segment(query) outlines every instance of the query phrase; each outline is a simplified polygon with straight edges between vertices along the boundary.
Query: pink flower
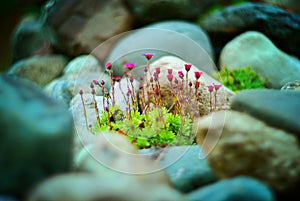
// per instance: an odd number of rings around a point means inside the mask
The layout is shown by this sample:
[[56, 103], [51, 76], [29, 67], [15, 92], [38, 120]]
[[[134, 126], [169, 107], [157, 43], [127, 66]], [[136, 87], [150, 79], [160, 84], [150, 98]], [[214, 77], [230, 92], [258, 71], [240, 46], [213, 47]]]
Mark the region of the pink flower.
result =
[[159, 67], [155, 69], [157, 74], [161, 73], [160, 72], [160, 68]]
[[175, 76], [174, 80], [175, 84], [178, 84], [179, 83], [177, 78]]
[[125, 71], [124, 74], [125, 77], [128, 77], [129, 76], [128, 72]]
[[81, 89], [80, 88], [79, 94], [82, 95], [83, 94], [83, 90]]
[[200, 85], [200, 83], [201, 82], [197, 81], [195, 83], [195, 88], [198, 89]]
[[145, 53], [141, 55], [145, 57], [146, 57], [147, 60], [149, 60], [155, 55], [151, 53]]
[[187, 72], [191, 69], [192, 65], [193, 64], [185, 64], [185, 68]]
[[112, 68], [112, 64], [113, 63], [109, 62], [105, 64], [105, 66], [107, 70], [111, 70]]
[[133, 63], [127, 63], [123, 65], [125, 66], [124, 67], [128, 69], [128, 70], [132, 70], [135, 66], [135, 64]]
[[168, 74], [172, 74], [173, 69], [166, 69], [168, 70]]
[[184, 77], [184, 73], [182, 71], [178, 71], [178, 76], [182, 79]]
[[223, 85], [221, 84], [214, 84], [213, 82], [213, 85], [216, 91], [217, 90]]
[[197, 71], [196, 70], [195, 75], [196, 80], [198, 80], [201, 76], [203, 72], [199, 71]]
[[212, 85], [211, 85], [207, 86], [207, 87], [209, 91], [209, 92], [213, 92], [214, 88], [214, 86]]
[[93, 80], [93, 82], [95, 85], [99, 85], [99, 82], [97, 80]]
[[111, 79], [113, 79], [113, 81], [120, 82], [121, 78], [120, 76], [115, 76]]
[[103, 79], [100, 84], [103, 85], [105, 84], [105, 81]]
[[129, 78], [130, 82], [132, 82], [134, 81], [134, 76], [130, 76], [130, 80]]
[[153, 77], [150, 78], [150, 83], [153, 83]]
[[168, 73], [167, 78], [171, 83], [173, 79], [173, 74], [169, 74]]

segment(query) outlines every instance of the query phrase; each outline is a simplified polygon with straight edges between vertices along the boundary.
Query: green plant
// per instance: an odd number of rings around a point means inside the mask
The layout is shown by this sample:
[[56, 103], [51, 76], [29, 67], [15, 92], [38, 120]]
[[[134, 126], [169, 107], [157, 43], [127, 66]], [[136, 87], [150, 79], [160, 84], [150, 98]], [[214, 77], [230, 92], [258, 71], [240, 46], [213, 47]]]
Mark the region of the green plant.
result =
[[[128, 63], [123, 66], [128, 70], [124, 72], [125, 83], [123, 89], [121, 86], [121, 76], [113, 76], [112, 63], [108, 62], [105, 66], [107, 71], [110, 76], [111, 92], [106, 91], [103, 80], [99, 82], [95, 80], [90, 84], [91, 92], [93, 96], [96, 119], [94, 125], [88, 125], [82, 90], [79, 92], [83, 106], [87, 129], [95, 134], [99, 134], [104, 131], [109, 130], [127, 136], [128, 139], [139, 148], [162, 147], [173, 145], [184, 145], [193, 144], [194, 140], [192, 124], [199, 115], [198, 107], [199, 95], [198, 91], [199, 87], [206, 88], [199, 80], [203, 72], [197, 71], [194, 72], [195, 81], [190, 81], [191, 73], [189, 73], [192, 66], [191, 64], [184, 64], [185, 72], [179, 70], [177, 77], [173, 73], [173, 69], [167, 69], [168, 74], [164, 78], [168, 80], [167, 86], [171, 93], [169, 100], [173, 103], [168, 107], [162, 97], [162, 90], [160, 82], [160, 68], [150, 69], [150, 60], [154, 54], [142, 54], [147, 60], [147, 64], [144, 68], [144, 75], [139, 77], [140, 84], [138, 88], [134, 86], [134, 79], [132, 71], [135, 66], [135, 63]], [[123, 110], [117, 105], [115, 100], [122, 97], [115, 97], [115, 91], [118, 87], [127, 106]], [[98, 108], [98, 104], [95, 97], [95, 86], [101, 87], [102, 93], [102, 102], [103, 108]], [[210, 90], [210, 99], [213, 91], [217, 92], [221, 85], [214, 84], [206, 87]], [[216, 97], [214, 103], [210, 101], [210, 107], [212, 112], [212, 105], [217, 103]]]
[[246, 89], [248, 89], [265, 88], [266, 86], [267, 79], [263, 78], [259, 75], [249, 66], [243, 68], [235, 69], [229, 69], [227, 66], [222, 67], [222, 68], [219, 73], [219, 78], [215, 77], [220, 80], [223, 84], [224, 85], [233, 91], [238, 91]]

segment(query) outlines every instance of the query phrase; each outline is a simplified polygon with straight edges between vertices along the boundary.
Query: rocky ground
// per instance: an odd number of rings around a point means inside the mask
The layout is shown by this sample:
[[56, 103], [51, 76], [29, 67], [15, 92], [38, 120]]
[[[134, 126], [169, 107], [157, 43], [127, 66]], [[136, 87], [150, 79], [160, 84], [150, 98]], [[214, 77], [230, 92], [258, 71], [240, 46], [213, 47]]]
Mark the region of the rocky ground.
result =
[[[275, 1], [255, 1], [239, 4], [223, 0], [206, 1], [202, 0], [164, 1], [116, 0], [107, 1], [87, 0], [61, 0], [47, 4], [47, 12], [36, 18], [27, 18], [20, 23], [13, 35], [13, 51], [14, 59], [8, 71], [0, 76], [0, 126], [2, 127], [0, 145], [0, 200], [17, 200], [36, 201], [43, 200], [60, 201], [71, 200], [86, 201], [91, 200], [146, 201], [233, 201], [274, 201], [295, 200], [299, 195], [300, 167], [300, 152], [299, 148], [300, 130], [299, 112], [300, 108], [300, 16], [300, 4], [297, 0]], [[110, 79], [105, 64], [112, 61], [114, 75], [123, 76], [125, 63], [135, 63], [133, 89], [138, 89], [140, 85], [139, 76], [144, 74], [143, 68], [148, 65], [143, 53], [155, 53], [148, 67], [152, 73], [159, 67], [161, 72], [160, 83], [164, 102], [171, 107], [169, 68], [176, 75], [185, 72], [185, 64], [191, 63], [190, 75], [202, 71], [198, 93], [199, 116], [192, 124], [195, 134], [195, 144], [154, 149], [137, 149], [124, 135], [108, 132], [95, 135], [86, 128], [86, 122], [79, 92], [83, 89], [88, 123], [95, 123], [96, 116], [93, 97], [90, 93], [90, 83], [94, 80], [104, 80], [106, 90], [110, 91]], [[220, 83], [214, 75], [225, 66], [234, 69], [250, 66], [261, 76], [267, 79], [267, 88], [234, 92], [225, 86], [218, 91], [210, 91], [207, 86]], [[121, 87], [115, 89], [117, 103], [125, 112], [126, 106]], [[95, 88], [95, 98], [98, 102], [98, 108], [103, 109], [103, 96], [101, 88]], [[219, 9], [212, 13], [213, 5], [220, 5]], [[123, 78], [120, 86], [124, 87], [127, 80]], [[198, 110], [191, 103], [190, 110]], [[191, 81], [196, 82], [195, 78], [191, 75]]]

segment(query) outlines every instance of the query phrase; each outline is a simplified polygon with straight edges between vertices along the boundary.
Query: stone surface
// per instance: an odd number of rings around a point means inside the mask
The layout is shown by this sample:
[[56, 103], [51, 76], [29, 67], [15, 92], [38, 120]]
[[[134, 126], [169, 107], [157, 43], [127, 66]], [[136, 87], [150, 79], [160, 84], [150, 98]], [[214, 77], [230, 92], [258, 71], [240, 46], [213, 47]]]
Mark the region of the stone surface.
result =
[[134, 15], [139, 24], [143, 24], [160, 21], [172, 19], [177, 19], [190, 20], [195, 19], [200, 15], [198, 14], [204, 12], [215, 3], [219, 1], [217, 0], [208, 1], [202, 0], [170, 0], [154, 1], [132, 0], [125, 0], [129, 7], [129, 8]]
[[289, 132], [294, 133], [300, 141], [300, 123], [299, 118], [300, 104], [300, 93], [297, 91], [293, 91], [271, 90], [265, 89], [263, 90], [252, 90], [242, 91], [232, 97], [232, 109], [239, 111], [246, 112], [253, 116], [262, 120], [271, 126], [286, 130]]
[[[57, 49], [69, 55], [77, 56], [78, 55], [91, 53], [98, 45], [110, 38], [131, 28], [131, 23], [132, 17], [127, 9], [120, 0], [104, 0], [100, 1], [96, 0], [85, 0], [87, 1], [75, 0], [71, 1], [65, 0], [60, 0], [50, 9], [47, 21], [51, 27], [55, 32], [57, 39], [57, 43], [53, 45]], [[105, 56], [112, 43], [109, 42], [100, 48], [102, 51], [96, 56], [102, 60]]]
[[268, 79], [268, 84], [273, 88], [281, 88], [286, 82], [295, 80], [300, 79], [300, 61], [297, 59], [290, 56], [278, 49], [276, 47], [266, 36], [261, 33], [254, 31], [249, 31], [238, 36], [228, 43], [223, 49], [221, 53], [220, 60], [220, 67], [225, 66], [229, 68], [239, 68], [249, 66], [261, 76]]
[[209, 164], [218, 178], [227, 178], [240, 175], [245, 175], [253, 177], [267, 184], [270, 188], [276, 192], [285, 193], [290, 189], [298, 185], [300, 174], [300, 155], [299, 144], [296, 138], [288, 133], [278, 129], [270, 127], [258, 120], [246, 114], [232, 111], [221, 111], [200, 119], [196, 122], [197, 134], [197, 143], [203, 146], [203, 150], [207, 155]]
[[[90, 55], [82, 55], [75, 58], [68, 63], [64, 70], [64, 74], [58, 79], [54, 80], [46, 86], [44, 89], [47, 94], [56, 99], [62, 101], [68, 105], [73, 97], [82, 89], [85, 93], [91, 93], [90, 83], [94, 80], [101, 82], [101, 80], [105, 80], [105, 87], [108, 91], [110, 87], [110, 77], [103, 71], [103, 67], [100, 65], [98, 60], [94, 56]], [[102, 90], [100, 86], [95, 86], [96, 95], [102, 95]]]
[[300, 59], [300, 53], [299, 49], [300, 39], [298, 36], [300, 35], [300, 17], [294, 14], [280, 8], [271, 5], [258, 3], [243, 3], [245, 4], [234, 5], [226, 7], [223, 9], [204, 18], [201, 24], [204, 30], [208, 32], [215, 47], [222, 48], [230, 40], [244, 32], [249, 31], [257, 31], [262, 33], [272, 40], [272, 41], [277, 47], [290, 54], [298, 56]]
[[285, 1], [279, 0], [263, 0], [263, 2], [268, 3], [272, 5], [278, 6], [279, 7], [283, 7], [281, 8], [288, 10], [286, 11], [292, 12], [300, 16], [300, 2], [297, 0], [283, 0]]
[[230, 179], [225, 179], [210, 185], [206, 186], [195, 191], [187, 195], [188, 201], [201, 201], [205, 200], [214, 201], [274, 201], [275, 199], [271, 190], [265, 185], [259, 181], [253, 178], [249, 177], [241, 176], [242, 177], [237, 177]]
[[72, 157], [71, 153], [72, 145], [72, 132], [73, 122], [70, 114], [66, 108], [46, 96], [41, 90], [31, 83], [12, 77], [6, 75], [2, 75], [0, 81], [0, 94], [1, 98], [0, 107], [1, 112], [0, 125], [2, 129], [1, 133], [0, 148], [0, 176], [1, 180], [0, 185], [0, 194], [19, 196], [24, 196], [28, 190], [39, 182], [47, 177], [70, 170]]
[[50, 54], [54, 51], [51, 45], [54, 41], [54, 37], [53, 33], [49, 27], [43, 23], [43, 21], [32, 16], [27, 16], [17, 25], [12, 35], [12, 40], [11, 44], [12, 48], [12, 64], [19, 60], [35, 55], [45, 55]]
[[145, 58], [140, 54], [147, 53], [156, 53], [152, 60], [152, 61], [158, 59], [163, 56], [170, 55], [175, 55], [184, 59], [198, 66], [201, 66], [206, 69], [209, 74], [215, 66], [213, 61], [214, 55], [210, 42], [210, 40], [206, 33], [198, 26], [186, 21], [174, 20], [156, 23], [145, 26], [140, 29], [126, 33], [111, 50], [105, 62], [113, 62], [113, 67], [115, 75], [123, 75], [124, 69], [122, 64], [129, 63], [135, 63], [140, 70], [138, 75], [142, 75], [143, 68], [147, 62]]
[[60, 55], [46, 55], [44, 56], [35, 56], [20, 60], [13, 65], [9, 71], [9, 73], [15, 75], [19, 77], [28, 79], [34, 82], [40, 86], [42, 87], [44, 86], [62, 74], [64, 68], [67, 63], [67, 59], [64, 56]]
[[[184, 64], [188, 63], [187, 62], [179, 58], [171, 56], [166, 56], [157, 60], [150, 65], [150, 72], [154, 73], [156, 68], [158, 67], [160, 68], [159, 81], [162, 100], [168, 109], [173, 103], [172, 98], [172, 94], [175, 89], [171, 89], [169, 80], [167, 78], [169, 68], [173, 69], [173, 74], [181, 83], [181, 78], [178, 77], [178, 71], [182, 71], [185, 77], [186, 72]], [[207, 88], [208, 85], [212, 85], [213, 83], [218, 84], [220, 83], [214, 79], [204, 72], [203, 73], [199, 80], [201, 84], [198, 90], [198, 98], [197, 103], [193, 93], [192, 97], [185, 97], [184, 100], [187, 100], [186, 105], [189, 109], [188, 111], [192, 112], [191, 109], [195, 112], [197, 107], [200, 115], [207, 115], [210, 111], [210, 94]], [[212, 106], [212, 110], [220, 110], [229, 109], [229, 99], [234, 93], [226, 87], [221, 87], [217, 93], [217, 102], [215, 105], [215, 98], [214, 96], [215, 92], [212, 92], [211, 96]], [[200, 69], [193, 65], [189, 72], [189, 80], [193, 82], [193, 87], [195, 80], [194, 72], [203, 70], [200, 67]], [[213, 107], [216, 105], [216, 108]], [[191, 89], [194, 90], [194, 88]]]
[[196, 145], [191, 146], [184, 146], [170, 147], [164, 152], [160, 162], [166, 168], [165, 170], [175, 188], [182, 192], [186, 193], [213, 182], [216, 180], [215, 176], [213, 172], [209, 167], [206, 159], [200, 159], [199, 155], [201, 151], [200, 147]]
[[185, 197], [173, 189], [165, 185], [159, 184], [149, 184], [141, 180], [139, 181], [133, 178], [128, 177], [124, 175], [113, 176], [109, 175], [102, 175], [82, 173], [71, 173], [50, 178], [39, 185], [27, 200], [28, 201], [50, 200], [53, 201], [64, 201], [68, 200], [77, 201], [109, 201], [151, 201], [186, 201]]

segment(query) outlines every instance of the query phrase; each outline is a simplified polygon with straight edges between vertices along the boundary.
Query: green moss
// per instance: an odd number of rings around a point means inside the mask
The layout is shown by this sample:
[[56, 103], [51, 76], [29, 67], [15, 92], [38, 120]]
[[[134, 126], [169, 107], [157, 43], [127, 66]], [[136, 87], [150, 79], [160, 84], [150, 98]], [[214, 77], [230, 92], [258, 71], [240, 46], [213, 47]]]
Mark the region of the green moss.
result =
[[227, 67], [222, 67], [221, 71], [219, 72], [220, 78], [219, 76], [219, 81], [223, 83], [223, 85], [224, 85], [233, 91], [238, 91], [248, 89], [265, 88], [266, 86], [267, 79], [262, 78], [262, 77], [255, 72], [250, 66], [245, 67], [237, 69], [230, 69]]
[[132, 142], [139, 148], [157, 147], [161, 147], [169, 145], [181, 145], [192, 144], [194, 139], [191, 135], [191, 120], [184, 118], [177, 114], [173, 114], [163, 107], [162, 108], [158, 107], [153, 109], [147, 114], [141, 114], [138, 110], [131, 111], [130, 117], [126, 117], [124, 113], [116, 106], [110, 107], [109, 112], [111, 114], [110, 121], [108, 121], [108, 112], [102, 112], [100, 121], [101, 125], [95, 124], [93, 127], [93, 133], [100, 133], [103, 131], [110, 130], [125, 134], [131, 142]]

